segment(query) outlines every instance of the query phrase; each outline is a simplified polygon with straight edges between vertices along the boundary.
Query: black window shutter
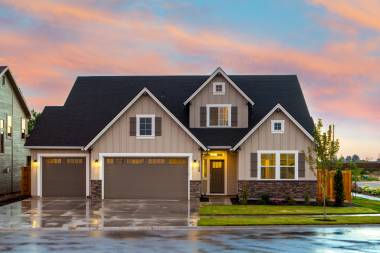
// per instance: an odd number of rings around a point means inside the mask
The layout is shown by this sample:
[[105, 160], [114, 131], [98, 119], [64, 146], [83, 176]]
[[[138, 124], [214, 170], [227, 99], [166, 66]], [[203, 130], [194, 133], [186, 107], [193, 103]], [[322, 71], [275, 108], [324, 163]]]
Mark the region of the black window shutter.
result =
[[299, 153], [298, 156], [298, 176], [301, 177], [305, 177], [305, 153]]
[[136, 117], [130, 117], [130, 136], [136, 136]]
[[206, 108], [205, 106], [201, 106], [200, 109], [200, 126], [202, 127], [206, 127], [206, 116], [207, 118]]
[[162, 118], [160, 117], [155, 117], [155, 136], [161, 136], [162, 134]]
[[251, 177], [257, 177], [257, 169], [258, 165], [257, 160], [257, 153], [251, 153]]
[[232, 106], [231, 109], [231, 125], [232, 127], [236, 127], [238, 124], [238, 107], [236, 106]]

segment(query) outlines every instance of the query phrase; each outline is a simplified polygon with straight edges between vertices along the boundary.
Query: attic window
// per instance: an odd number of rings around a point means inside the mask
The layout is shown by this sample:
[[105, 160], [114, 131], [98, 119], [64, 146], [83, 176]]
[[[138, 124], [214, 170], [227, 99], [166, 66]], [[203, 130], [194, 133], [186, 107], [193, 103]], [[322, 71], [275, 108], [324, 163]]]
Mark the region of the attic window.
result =
[[284, 133], [284, 120], [273, 120], [271, 121], [272, 129], [272, 133]]
[[225, 83], [223, 82], [214, 82], [213, 85], [213, 94], [216, 95], [224, 95], [225, 93]]

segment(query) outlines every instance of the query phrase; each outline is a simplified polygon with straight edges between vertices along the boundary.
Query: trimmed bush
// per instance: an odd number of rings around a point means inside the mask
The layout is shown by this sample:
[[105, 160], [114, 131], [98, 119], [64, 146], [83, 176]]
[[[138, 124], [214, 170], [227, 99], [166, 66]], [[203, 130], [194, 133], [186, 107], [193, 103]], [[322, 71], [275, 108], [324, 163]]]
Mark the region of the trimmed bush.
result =
[[335, 173], [334, 178], [334, 185], [335, 201], [335, 205], [338, 206], [343, 206], [344, 202], [344, 192], [343, 177], [342, 172], [339, 168]]

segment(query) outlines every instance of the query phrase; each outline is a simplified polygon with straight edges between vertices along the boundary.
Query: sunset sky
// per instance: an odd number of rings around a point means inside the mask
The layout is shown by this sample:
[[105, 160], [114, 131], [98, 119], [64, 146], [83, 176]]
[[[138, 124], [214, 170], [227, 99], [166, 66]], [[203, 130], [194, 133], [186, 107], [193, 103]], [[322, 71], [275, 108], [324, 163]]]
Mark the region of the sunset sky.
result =
[[86, 75], [211, 74], [219, 65], [229, 74], [298, 74], [309, 108], [314, 119], [321, 118], [327, 123], [335, 123], [338, 137], [341, 141], [341, 155], [357, 153], [362, 158], [378, 159], [380, 151], [380, 0], [312, 0], [192, 1], [188, 3], [181, 1], [88, 1], [60, 1], [0, 0], [0, 65], [9, 65], [30, 107], [40, 111], [47, 105], [62, 105], [77, 76]]

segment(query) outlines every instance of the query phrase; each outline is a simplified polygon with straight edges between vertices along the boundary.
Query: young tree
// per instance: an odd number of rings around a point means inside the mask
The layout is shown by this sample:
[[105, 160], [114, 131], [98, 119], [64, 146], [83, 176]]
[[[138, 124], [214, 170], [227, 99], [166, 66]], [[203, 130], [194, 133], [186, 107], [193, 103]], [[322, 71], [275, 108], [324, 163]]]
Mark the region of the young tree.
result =
[[31, 117], [28, 123], [28, 133], [30, 134], [34, 128], [41, 114], [42, 113], [36, 112], [33, 108], [31, 111]]
[[334, 185], [335, 201], [335, 205], [338, 206], [343, 206], [344, 202], [344, 192], [343, 177], [341, 169], [338, 169], [335, 174], [334, 177]]
[[351, 171], [352, 175], [352, 179], [354, 182], [354, 184], [355, 190], [353, 191], [357, 192], [357, 183], [361, 178], [361, 174], [362, 170], [357, 167], [356, 163], [350, 162], [349, 167]]
[[313, 148], [309, 148], [308, 153], [308, 157], [307, 159], [311, 168], [315, 171], [321, 171], [322, 178], [319, 182], [322, 193], [323, 207], [324, 213], [323, 215], [324, 219], [327, 219], [326, 203], [327, 195], [327, 180], [328, 172], [336, 167], [337, 159], [337, 154], [339, 150], [339, 140], [335, 138], [335, 129], [334, 125], [329, 125], [327, 131], [323, 132], [323, 124], [321, 119], [319, 119], [315, 126], [314, 133], [314, 144]]

